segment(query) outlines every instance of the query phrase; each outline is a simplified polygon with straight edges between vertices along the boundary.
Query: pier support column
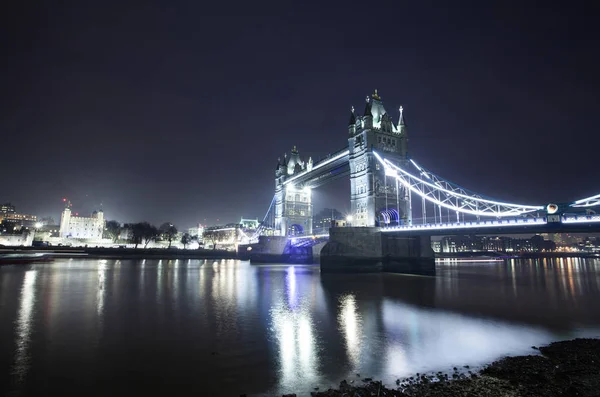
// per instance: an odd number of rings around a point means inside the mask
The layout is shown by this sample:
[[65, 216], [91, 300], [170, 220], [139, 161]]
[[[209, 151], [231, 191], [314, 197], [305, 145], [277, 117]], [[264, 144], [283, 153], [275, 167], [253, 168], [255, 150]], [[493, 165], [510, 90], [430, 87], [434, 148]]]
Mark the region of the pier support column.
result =
[[412, 274], [435, 274], [435, 260], [429, 236], [412, 236], [390, 233], [382, 233], [380, 229], [375, 227], [346, 227], [342, 228], [331, 228], [329, 241], [322, 249], [320, 255], [321, 272], [325, 273], [340, 272], [354, 273], [369, 272], [390, 272]]

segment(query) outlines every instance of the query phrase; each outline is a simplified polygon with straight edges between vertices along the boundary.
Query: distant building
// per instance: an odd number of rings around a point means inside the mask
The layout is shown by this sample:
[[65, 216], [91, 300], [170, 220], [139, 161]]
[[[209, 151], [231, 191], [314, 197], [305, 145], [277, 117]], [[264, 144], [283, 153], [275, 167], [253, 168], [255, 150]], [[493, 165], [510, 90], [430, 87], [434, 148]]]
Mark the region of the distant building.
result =
[[191, 236], [197, 236], [199, 244], [200, 243], [202, 243], [202, 239], [205, 228], [204, 225], [200, 224], [199, 224], [195, 227], [189, 228], [188, 230], [188, 234]]
[[231, 224], [207, 227], [204, 230], [202, 237], [205, 247], [208, 247], [217, 249], [227, 249], [236, 250], [242, 231], [241, 224], [234, 223]]
[[10, 203], [5, 203], [0, 205], [0, 215], [4, 215], [17, 212], [15, 210], [15, 206]]
[[34, 240], [46, 240], [53, 237], [59, 237], [60, 229], [60, 225], [50, 224], [40, 226], [39, 228], [36, 227], [35, 235]]
[[553, 241], [546, 240], [540, 235], [536, 235], [530, 238], [521, 239], [508, 237], [488, 236], [456, 235], [458, 236], [445, 236], [436, 242], [432, 242], [432, 248], [438, 252], [450, 253], [461, 252], [484, 252], [488, 251], [503, 252], [533, 252], [552, 251], [556, 249], [556, 245]]
[[25, 214], [20, 214], [16, 212], [15, 206], [9, 203], [4, 204], [0, 205], [0, 224], [4, 224], [5, 228], [16, 229], [27, 228], [25, 229], [33, 228], [37, 222], [37, 218], [35, 215]]
[[258, 228], [260, 223], [259, 223], [258, 219], [246, 219], [242, 217], [240, 221], [240, 225], [241, 224], [243, 229], [247, 229], [254, 230]]
[[100, 239], [102, 238], [105, 225], [104, 215], [102, 210], [94, 211], [90, 217], [85, 217], [74, 215], [68, 205], [63, 211], [61, 215], [60, 229], [59, 233], [60, 237], [67, 238], [94, 239]]
[[322, 234], [326, 234], [329, 232], [329, 228], [333, 226], [343, 226], [339, 223], [335, 224], [335, 221], [342, 221], [345, 219], [339, 211], [335, 209], [326, 208], [313, 216], [313, 234], [317, 235]]

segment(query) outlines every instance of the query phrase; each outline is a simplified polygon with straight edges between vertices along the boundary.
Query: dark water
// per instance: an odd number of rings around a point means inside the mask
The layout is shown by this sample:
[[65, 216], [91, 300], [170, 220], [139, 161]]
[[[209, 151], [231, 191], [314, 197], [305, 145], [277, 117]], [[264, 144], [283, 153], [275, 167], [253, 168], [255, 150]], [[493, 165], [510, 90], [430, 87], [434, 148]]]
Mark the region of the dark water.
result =
[[436, 278], [395, 275], [321, 275], [318, 267], [278, 265], [259, 266], [237, 261], [128, 261], [72, 259], [41, 265], [0, 267], [0, 391], [13, 395], [201, 395], [205, 396], [276, 395], [287, 391], [307, 396], [314, 387], [328, 388], [345, 378], [357, 380], [356, 373], [391, 383], [399, 377], [429, 370], [445, 370], [456, 365], [480, 365], [507, 354], [532, 353], [531, 346], [579, 336], [600, 336], [600, 260], [571, 259], [495, 262], [439, 262]]

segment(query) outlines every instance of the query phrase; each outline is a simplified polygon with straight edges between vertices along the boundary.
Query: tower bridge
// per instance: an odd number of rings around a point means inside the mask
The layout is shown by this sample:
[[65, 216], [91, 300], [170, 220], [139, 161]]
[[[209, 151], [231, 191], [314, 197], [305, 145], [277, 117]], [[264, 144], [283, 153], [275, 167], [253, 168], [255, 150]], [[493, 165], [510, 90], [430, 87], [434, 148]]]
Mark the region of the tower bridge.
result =
[[[256, 242], [260, 236], [287, 238], [287, 246], [308, 247], [312, 244], [323, 244], [327, 236], [312, 236], [312, 190], [339, 178], [350, 177], [350, 227], [330, 229], [329, 242], [320, 253], [339, 258], [353, 255], [359, 259], [366, 251], [377, 257], [394, 255], [407, 258], [433, 257], [425, 242], [431, 235], [464, 233], [573, 232], [577, 231], [600, 232], [600, 215], [596, 215], [594, 207], [600, 207], [600, 194], [568, 203], [520, 204], [494, 199], [462, 187], [430, 171], [409, 156], [408, 145], [409, 137], [402, 105], [395, 117], [387, 112], [376, 89], [366, 100], [364, 111], [359, 115], [352, 106], [346, 134], [347, 146], [318, 161], [302, 159], [296, 147], [279, 159], [275, 171], [275, 191], [272, 201], [260, 227], [249, 240]], [[368, 243], [379, 248], [371, 252], [357, 247]], [[355, 252], [348, 256], [344, 250]]]

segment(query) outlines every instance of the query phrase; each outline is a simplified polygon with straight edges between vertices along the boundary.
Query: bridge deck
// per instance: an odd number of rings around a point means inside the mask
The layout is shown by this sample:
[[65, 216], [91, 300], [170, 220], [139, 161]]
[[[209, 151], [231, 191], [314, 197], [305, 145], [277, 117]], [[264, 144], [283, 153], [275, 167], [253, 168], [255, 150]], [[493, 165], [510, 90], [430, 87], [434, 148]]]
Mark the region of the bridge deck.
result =
[[491, 220], [450, 223], [415, 225], [407, 226], [385, 227], [380, 230], [383, 232], [416, 235], [442, 235], [465, 234], [509, 234], [532, 233], [562, 233], [566, 232], [577, 233], [600, 233], [600, 215], [581, 215], [577, 216], [564, 216], [560, 218], [560, 222], [549, 222], [547, 218], [523, 218]]
[[283, 185], [291, 184], [311, 187], [312, 188], [317, 187], [349, 174], [349, 149], [343, 149], [314, 164], [311, 170], [307, 170], [293, 176], [285, 181]]

